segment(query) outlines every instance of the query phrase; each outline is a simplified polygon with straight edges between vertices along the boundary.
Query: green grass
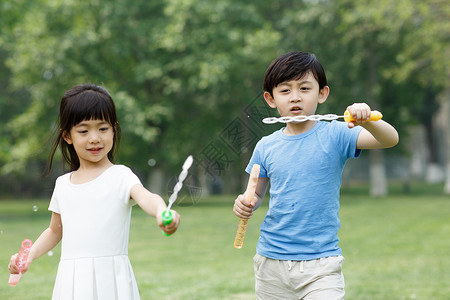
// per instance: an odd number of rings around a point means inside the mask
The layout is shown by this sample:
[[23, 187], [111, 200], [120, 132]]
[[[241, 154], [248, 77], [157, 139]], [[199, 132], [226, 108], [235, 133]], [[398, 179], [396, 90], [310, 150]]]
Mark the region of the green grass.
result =
[[[450, 197], [441, 195], [437, 189], [414, 191], [409, 195], [402, 195], [399, 190], [394, 190], [391, 196], [381, 199], [367, 198], [365, 189], [345, 188], [342, 193], [340, 243], [345, 257], [344, 272], [346, 283], [347, 299], [387, 300], [392, 299], [449, 299], [450, 291], [450, 213]], [[232, 247], [238, 219], [231, 213], [235, 196], [202, 198], [195, 206], [175, 207], [182, 214], [182, 223], [177, 233], [170, 237], [164, 237], [155, 225], [154, 219], [149, 217], [138, 208], [134, 208], [130, 235], [129, 254], [141, 294], [141, 299], [231, 299], [254, 299], [254, 284], [252, 260], [259, 233], [259, 227], [267, 207], [267, 201], [249, 222], [244, 248], [237, 250]], [[59, 246], [55, 248], [53, 256], [44, 256], [34, 262], [28, 273], [23, 276], [20, 283], [14, 289], [7, 284], [9, 275], [6, 269], [11, 254], [17, 251], [22, 239], [27, 238], [35, 240], [42, 230], [48, 226], [50, 214], [47, 210], [48, 202], [41, 200], [24, 200], [20, 201], [0, 201], [0, 296], [1, 300], [18, 299], [50, 299], [60, 253]]]

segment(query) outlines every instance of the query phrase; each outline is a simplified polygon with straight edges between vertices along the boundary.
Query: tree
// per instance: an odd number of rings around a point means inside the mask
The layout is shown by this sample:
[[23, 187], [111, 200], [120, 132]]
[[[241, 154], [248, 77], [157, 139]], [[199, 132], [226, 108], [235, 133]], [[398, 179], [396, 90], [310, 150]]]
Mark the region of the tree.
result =
[[[24, 91], [30, 95], [31, 103], [6, 123], [12, 132], [8, 135], [6, 144], [14, 145], [19, 151], [7, 151], [11, 156], [3, 161], [2, 170], [6, 173], [16, 170], [24, 171], [31, 157], [45, 159], [44, 151], [39, 151], [47, 141], [48, 131], [53, 126], [62, 93], [72, 85], [87, 82], [102, 84], [110, 91], [116, 102], [124, 134], [121, 151], [120, 160], [136, 168], [138, 173], [145, 174], [149, 157], [155, 159], [158, 167], [169, 170], [183, 161], [187, 154], [193, 153], [213, 135], [218, 132], [254, 98], [260, 76], [267, 61], [264, 57], [272, 57], [278, 36], [255, 11], [255, 6], [241, 1], [134, 1], [124, 0], [105, 3], [38, 0], [30, 2], [20, 15], [20, 22], [15, 22], [5, 42], [8, 47], [7, 65], [11, 72], [10, 86], [15, 91]], [[21, 137], [20, 141], [15, 141], [14, 136]], [[190, 122], [197, 116], [196, 122]]]

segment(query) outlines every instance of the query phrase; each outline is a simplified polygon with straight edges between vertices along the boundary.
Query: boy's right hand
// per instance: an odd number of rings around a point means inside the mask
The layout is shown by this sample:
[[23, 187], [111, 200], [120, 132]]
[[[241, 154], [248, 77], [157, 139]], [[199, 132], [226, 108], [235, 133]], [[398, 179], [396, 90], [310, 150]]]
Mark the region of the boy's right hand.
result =
[[254, 198], [252, 202], [248, 202], [245, 197], [241, 194], [236, 198], [234, 206], [233, 211], [237, 217], [245, 219], [249, 219], [253, 214], [253, 210], [257, 202], [257, 200], [256, 195]]

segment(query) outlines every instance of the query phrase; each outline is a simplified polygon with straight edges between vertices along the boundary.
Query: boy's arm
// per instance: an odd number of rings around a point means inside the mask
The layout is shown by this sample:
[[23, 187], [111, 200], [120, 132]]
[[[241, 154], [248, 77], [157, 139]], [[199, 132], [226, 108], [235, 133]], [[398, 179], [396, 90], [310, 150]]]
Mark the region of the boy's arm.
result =
[[258, 183], [256, 187], [255, 194], [256, 199], [257, 197], [257, 201], [253, 203], [254, 205], [253, 210], [256, 210], [261, 204], [262, 203], [266, 193], [268, 185], [269, 185], [269, 179], [268, 177], [258, 178]]
[[363, 128], [360, 133], [357, 140], [357, 149], [372, 149], [389, 148], [393, 147], [398, 144], [399, 138], [398, 134], [394, 127], [388, 123], [382, 120], [360, 124]]
[[354, 122], [349, 122], [349, 128], [359, 125], [363, 127], [357, 139], [357, 149], [370, 149], [391, 148], [398, 144], [399, 138], [397, 131], [393, 126], [383, 120], [373, 121], [366, 122], [370, 118], [371, 108], [365, 103], [356, 103], [346, 108], [355, 120]]
[[259, 178], [258, 181], [255, 192], [255, 196], [252, 202], [250, 203], [245, 199], [244, 195], [240, 195], [236, 198], [234, 206], [233, 211], [237, 217], [247, 219], [251, 217], [253, 213], [253, 211], [257, 209], [261, 204], [265, 196], [266, 191], [269, 184], [269, 178], [265, 177], [266, 178]]

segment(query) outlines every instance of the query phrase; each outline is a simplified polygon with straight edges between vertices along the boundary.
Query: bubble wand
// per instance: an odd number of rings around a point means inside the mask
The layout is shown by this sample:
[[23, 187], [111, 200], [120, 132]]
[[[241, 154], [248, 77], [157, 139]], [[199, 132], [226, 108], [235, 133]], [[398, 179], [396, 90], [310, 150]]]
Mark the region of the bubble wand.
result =
[[[183, 186], [183, 182], [186, 178], [188, 174], [188, 170], [191, 166], [193, 162], [193, 158], [190, 154], [190, 156], [188, 156], [182, 167], [182, 171], [179, 176], [176, 184], [174, 187], [173, 193], [171, 195], [169, 199], [169, 203], [167, 209], [162, 213], [162, 217], [163, 225], [165, 226], [171, 223], [173, 219], [172, 213], [171, 213], [170, 209], [172, 205], [176, 200], [179, 192]], [[163, 232], [164, 235], [168, 236], [171, 235], [164, 232]]]
[[22, 270], [26, 263], [32, 245], [32, 241], [28, 239], [26, 239], [22, 241], [21, 247], [15, 261], [15, 263], [20, 273], [16, 274], [11, 274], [8, 281], [9, 285], [13, 287], [16, 286], [20, 279], [22, 274]]
[[[245, 199], [250, 203], [253, 201], [260, 171], [260, 165], [254, 164], [251, 171], [248, 183], [247, 188], [244, 194]], [[234, 245], [235, 248], [240, 249], [242, 248], [248, 223], [248, 219], [240, 218], [235, 238]]]
[[[307, 121], [322, 121], [320, 120], [330, 121], [335, 120], [343, 117], [345, 122], [351, 122], [355, 120], [347, 109], [343, 115], [330, 114], [322, 115], [299, 116], [291, 117], [288, 116], [284, 117], [271, 117], [265, 118], [261, 121], [266, 124], [272, 124], [280, 122], [281, 123], [287, 123], [292, 122], [299, 123]], [[377, 121], [383, 118], [381, 113], [377, 111], [372, 111], [370, 115], [369, 121]]]

